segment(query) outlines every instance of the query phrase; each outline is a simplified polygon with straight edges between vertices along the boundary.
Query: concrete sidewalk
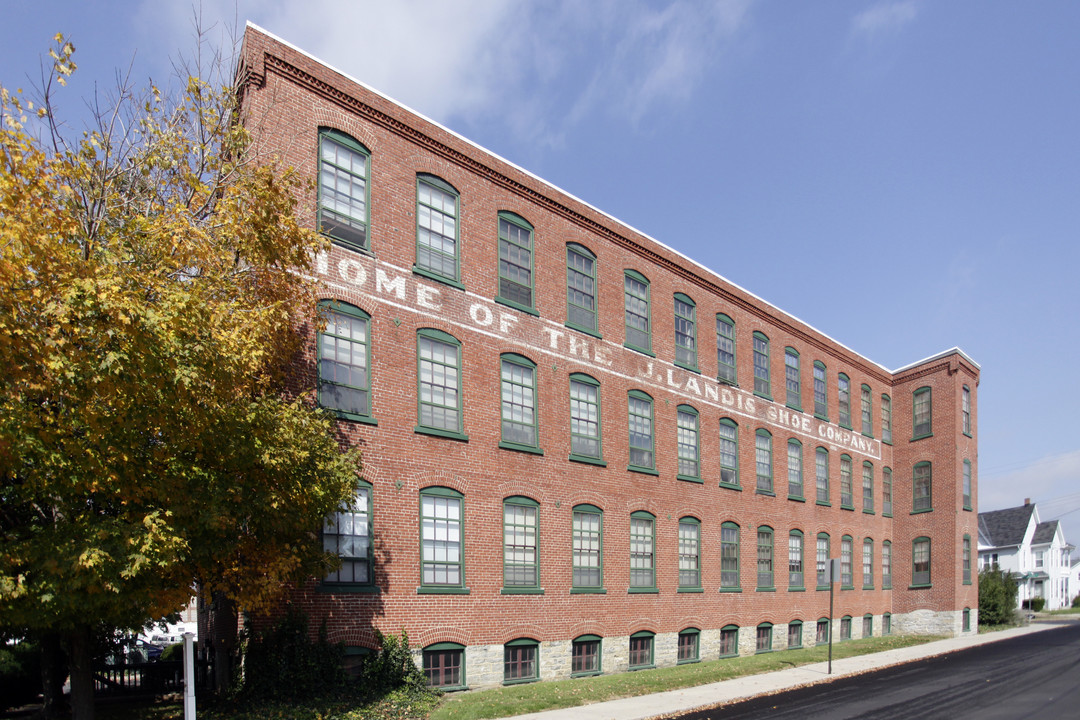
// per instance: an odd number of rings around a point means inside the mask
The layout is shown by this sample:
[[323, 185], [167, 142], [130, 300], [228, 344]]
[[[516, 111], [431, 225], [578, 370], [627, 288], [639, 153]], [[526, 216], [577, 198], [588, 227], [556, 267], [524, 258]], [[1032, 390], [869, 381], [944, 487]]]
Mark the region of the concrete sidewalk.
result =
[[1039, 632], [1073, 620], [1068, 616], [1062, 620], [1037, 622], [1028, 626], [980, 635], [952, 638], [914, 646], [836, 660], [832, 664], [833, 673], [829, 676], [827, 663], [818, 663], [688, 688], [561, 709], [514, 716], [514, 720], [645, 720], [659, 716], [690, 711], [808, 685], [827, 682], [841, 677], [850, 676], [1031, 633]]

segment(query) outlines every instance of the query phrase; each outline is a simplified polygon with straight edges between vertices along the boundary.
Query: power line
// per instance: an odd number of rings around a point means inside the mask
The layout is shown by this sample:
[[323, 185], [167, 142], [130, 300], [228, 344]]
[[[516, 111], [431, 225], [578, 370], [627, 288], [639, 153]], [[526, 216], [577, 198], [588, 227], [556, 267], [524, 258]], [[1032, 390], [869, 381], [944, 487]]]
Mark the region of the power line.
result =
[[1080, 450], [1070, 450], [1064, 452], [1034, 460], [1021, 460], [994, 466], [986, 469], [981, 469], [980, 476], [984, 479], [993, 479], [1011, 474], [1015, 471], [1029, 468], [1033, 468], [1058, 461], [1069, 456], [1080, 454]]

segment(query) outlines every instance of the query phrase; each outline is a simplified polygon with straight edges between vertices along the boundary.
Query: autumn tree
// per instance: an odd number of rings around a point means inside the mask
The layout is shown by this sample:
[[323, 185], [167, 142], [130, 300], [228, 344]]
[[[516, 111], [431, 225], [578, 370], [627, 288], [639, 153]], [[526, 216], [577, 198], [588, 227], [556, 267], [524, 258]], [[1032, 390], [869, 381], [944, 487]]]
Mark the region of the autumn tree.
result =
[[340, 450], [332, 421], [304, 395], [285, 392], [290, 369], [317, 320], [311, 261], [324, 242], [293, 215], [307, 187], [291, 170], [252, 155], [233, 89], [190, 74], [183, 92], [172, 98], [152, 87], [138, 95], [125, 82], [107, 111], [98, 110], [92, 129], [72, 140], [54, 111], [57, 88], [75, 68], [72, 45], [59, 36], [38, 104], [3, 87], [0, 127], [0, 625], [9, 631], [61, 634], [71, 665], [72, 706], [76, 720], [94, 716], [88, 640], [96, 627], [133, 628], [183, 607], [195, 585], [249, 610], [265, 609], [288, 582], [324, 573], [331, 560], [321, 551], [317, 534], [324, 516], [345, 506], [354, 494], [360, 466], [357, 452]]

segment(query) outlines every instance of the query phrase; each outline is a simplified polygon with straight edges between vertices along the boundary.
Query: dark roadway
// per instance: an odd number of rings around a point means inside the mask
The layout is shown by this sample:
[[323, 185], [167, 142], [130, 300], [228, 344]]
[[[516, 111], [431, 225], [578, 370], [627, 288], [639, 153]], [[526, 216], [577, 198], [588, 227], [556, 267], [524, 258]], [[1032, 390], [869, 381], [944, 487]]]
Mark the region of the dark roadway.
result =
[[705, 710], [674, 716], [681, 720], [878, 720], [947, 718], [951, 720], [1020, 720], [1028, 717], [1043, 720], [1080, 720], [1080, 622], [1070, 621], [1050, 630], [1026, 635], [891, 668]]

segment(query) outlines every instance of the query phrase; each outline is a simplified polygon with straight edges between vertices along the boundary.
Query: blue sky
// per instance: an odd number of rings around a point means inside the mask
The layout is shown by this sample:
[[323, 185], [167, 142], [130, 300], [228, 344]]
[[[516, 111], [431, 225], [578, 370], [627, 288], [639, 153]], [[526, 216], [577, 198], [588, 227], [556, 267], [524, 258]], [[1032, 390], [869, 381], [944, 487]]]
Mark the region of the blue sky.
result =
[[[231, 30], [249, 20], [701, 263], [866, 356], [893, 370], [957, 345], [983, 366], [978, 396], [980, 510], [1038, 502], [1043, 519], [1062, 516], [1067, 539], [1080, 546], [1080, 441], [1077, 436], [1080, 285], [1080, 3], [972, 1], [793, 2], [741, 0], [718, 2], [407, 0], [373, 2], [204, 0], [200, 12], [215, 44], [229, 48]], [[56, 31], [74, 40], [79, 71], [61, 97], [61, 113], [78, 119], [85, 98], [114, 86], [117, 67], [166, 85], [173, 57], [193, 49], [192, 3], [185, 1], [2, 1], [0, 85], [27, 86]]]

